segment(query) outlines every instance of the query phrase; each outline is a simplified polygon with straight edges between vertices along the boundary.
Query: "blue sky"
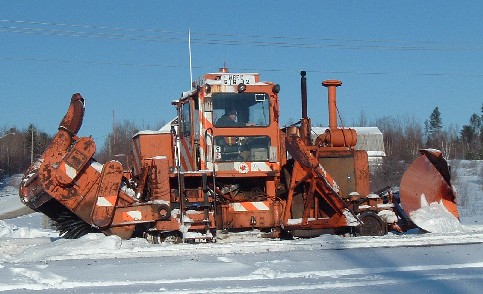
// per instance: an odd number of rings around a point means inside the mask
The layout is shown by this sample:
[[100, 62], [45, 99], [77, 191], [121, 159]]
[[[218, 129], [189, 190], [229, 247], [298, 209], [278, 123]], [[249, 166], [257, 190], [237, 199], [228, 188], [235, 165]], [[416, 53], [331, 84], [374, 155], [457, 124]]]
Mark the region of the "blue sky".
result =
[[344, 83], [338, 90], [338, 107], [345, 125], [358, 121], [361, 111], [371, 120], [387, 115], [397, 115], [413, 117], [422, 124], [436, 106], [441, 110], [444, 127], [467, 124], [472, 113], [479, 113], [483, 100], [483, 1], [242, 1], [0, 1], [0, 128], [15, 126], [22, 129], [31, 123], [49, 134], [54, 134], [73, 93], [80, 92], [88, 102], [80, 136], [92, 136], [102, 142], [111, 129], [113, 110], [117, 121], [130, 120], [142, 128], [158, 126], [162, 121], [168, 121], [176, 114], [170, 102], [190, 88], [188, 45], [188, 29], [192, 32], [193, 77], [215, 71], [226, 63], [232, 72], [260, 72], [263, 79], [281, 84], [281, 122], [297, 121], [300, 116], [300, 71], [306, 69], [308, 81], [309, 115], [316, 124], [328, 124], [326, 92], [320, 83], [326, 79], [340, 79]]

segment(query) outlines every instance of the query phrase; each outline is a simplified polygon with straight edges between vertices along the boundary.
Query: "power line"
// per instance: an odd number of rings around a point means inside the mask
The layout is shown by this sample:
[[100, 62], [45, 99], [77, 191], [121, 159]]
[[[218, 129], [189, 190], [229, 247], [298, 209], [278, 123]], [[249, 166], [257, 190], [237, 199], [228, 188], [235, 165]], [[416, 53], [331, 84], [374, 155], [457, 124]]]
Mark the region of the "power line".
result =
[[[356, 42], [386, 43], [409, 43], [432, 44], [452, 44], [451, 42], [429, 41], [417, 41], [395, 40], [362, 39], [348, 39], [326, 38], [315, 38], [301, 37], [275, 35], [244, 35], [220, 33], [193, 33], [202, 36], [234, 37], [272, 39], [287, 39], [299, 41], [304, 40], [329, 41]], [[27, 24], [47, 26], [54, 26], [78, 28], [109, 30], [120, 31], [139, 32], [162, 33], [176, 34], [185, 36], [186, 32], [156, 29], [125, 28], [118, 27], [73, 24], [46, 22], [42, 22], [19, 20], [0, 19], [0, 22], [14, 23], [19, 24]], [[474, 45], [482, 45], [481, 43], [473, 44]], [[459, 45], [462, 42], [458, 42]]]
[[[463, 43], [464, 47], [457, 47], [447, 42], [412, 42], [397, 40], [373, 40], [353, 39], [347, 40], [331, 38], [316, 38], [281, 36], [246, 35], [212, 33], [192, 33], [191, 42], [197, 44], [224, 46], [246, 46], [311, 49], [388, 50], [400, 50], [407, 51], [418, 50], [431, 51], [435, 50], [442, 51], [481, 51], [483, 48], [481, 44], [474, 44]], [[11, 25], [0, 26], [0, 32], [36, 35], [74, 37], [107, 40], [136, 41], [172, 43], [187, 43], [187, 32], [151, 29], [127, 28], [73, 24], [0, 19], [0, 24], [15, 24]], [[102, 61], [62, 60], [41, 58], [0, 56], [0, 60], [5, 60], [31, 62], [70, 63], [93, 65], [163, 68], [187, 68], [186, 66], [170, 65], [161, 64], [125, 63]], [[483, 74], [429, 73], [356, 72], [352, 71], [327, 71], [311, 70], [315, 73], [350, 75], [356, 75], [435, 76], [454, 76], [481, 77]], [[292, 69], [282, 69], [269, 68], [265, 69], [233, 69], [241, 71], [292, 72]], [[202, 69], [208, 67], [193, 67], [197, 69]]]
[[[16, 57], [4, 57], [0, 56], [0, 60], [10, 61], [33, 62], [44, 62], [64, 64], [75, 64], [98, 65], [118, 66], [129, 67], [163, 68], [168, 68], [189, 69], [189, 66], [171, 65], [152, 63], [153, 64], [131, 63], [105, 62], [101, 61], [87, 61], [65, 60], [61, 60], [42, 58]], [[309, 73], [326, 74], [351, 75], [391, 76], [436, 76], [459, 77], [483, 77], [483, 74], [461, 73], [445, 73], [429, 72], [425, 73], [383, 72], [369, 72], [347, 71], [334, 71], [312, 70], [305, 70]], [[234, 67], [230, 70], [241, 72], [299, 72], [299, 69], [265, 68], [244, 68]], [[193, 66], [194, 69], [203, 69], [208, 71], [212, 70], [212, 66]]]
[[[76, 64], [99, 65], [112, 65], [116, 66], [139, 67], [148, 67], [171, 68], [188, 68], [185, 66], [172, 65], [158, 64], [150, 64], [128, 63], [109, 62], [99, 61], [86, 61], [66, 60], [62, 60], [42, 58], [18, 57], [0, 57], [0, 60], [13, 61], [39, 62], [44, 62], [64, 64]], [[195, 66], [192, 68], [200, 68]]]
[[[316, 38], [281, 36], [246, 35], [208, 33], [200, 33], [192, 32], [192, 43], [212, 45], [246, 46], [269, 47], [315, 49], [373, 50], [450, 51], [483, 51], [483, 44], [475, 43], [471, 44], [458, 42], [458, 46], [448, 42], [413, 42], [398, 40], [375, 40], [353, 39]], [[187, 32], [174, 31], [155, 29], [143, 29], [112, 27], [58, 23], [40, 22], [17, 20], [0, 19], [0, 23], [13, 23], [19, 25], [32, 25], [38, 27], [6, 26], [0, 27], [0, 32], [36, 35], [48, 35], [89, 38], [112, 40], [121, 40], [178, 43], [187, 43]], [[83, 29], [85, 31], [42, 28], [46, 26], [79, 29]], [[97, 30], [112, 32], [93, 32]]]

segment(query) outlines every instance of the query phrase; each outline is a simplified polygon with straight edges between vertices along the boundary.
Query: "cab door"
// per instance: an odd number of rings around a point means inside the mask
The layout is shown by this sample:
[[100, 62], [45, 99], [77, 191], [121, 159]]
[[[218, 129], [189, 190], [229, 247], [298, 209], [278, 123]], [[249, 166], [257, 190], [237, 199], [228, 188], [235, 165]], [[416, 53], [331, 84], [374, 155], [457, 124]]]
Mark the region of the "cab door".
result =
[[179, 136], [180, 140], [180, 163], [182, 171], [194, 171], [198, 169], [197, 165], [198, 157], [197, 147], [199, 140], [199, 125], [196, 123], [198, 119], [198, 112], [194, 98], [190, 97], [181, 103], [178, 115], [180, 122], [179, 121], [180, 128], [180, 132]]

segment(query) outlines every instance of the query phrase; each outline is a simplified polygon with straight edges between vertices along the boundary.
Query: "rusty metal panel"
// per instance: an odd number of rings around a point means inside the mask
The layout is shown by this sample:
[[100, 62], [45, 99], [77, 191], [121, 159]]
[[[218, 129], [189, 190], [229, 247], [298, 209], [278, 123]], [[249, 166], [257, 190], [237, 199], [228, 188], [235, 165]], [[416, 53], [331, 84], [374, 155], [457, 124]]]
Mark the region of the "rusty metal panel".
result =
[[354, 166], [355, 162], [354, 157], [341, 157], [337, 158], [329, 157], [318, 157], [319, 162], [324, 168], [335, 180], [339, 187], [339, 195], [344, 198], [348, 196], [351, 192], [356, 191], [356, 175]]
[[360, 150], [345, 152], [340, 152], [338, 157], [338, 151], [333, 151], [326, 154], [325, 153], [319, 155], [318, 161], [334, 179], [339, 186], [340, 190], [339, 195], [345, 198], [352, 192], [357, 192], [361, 195], [368, 195], [370, 192], [370, 181], [367, 152]]
[[141, 172], [141, 168], [143, 164], [143, 159], [156, 157], [157, 156], [166, 156], [168, 160], [168, 166], [174, 166], [173, 143], [172, 135], [169, 133], [138, 133], [133, 139], [134, 166], [136, 175], [139, 175]]
[[163, 200], [169, 203], [170, 199], [170, 193], [169, 172], [168, 159], [164, 156], [158, 157], [153, 158], [153, 166], [156, 166], [155, 173], [151, 177], [152, 185], [151, 183], [152, 191], [151, 200]]
[[370, 194], [370, 176], [368, 159], [368, 155], [366, 151], [362, 150], [356, 150], [354, 153], [355, 159], [356, 183], [356, 191], [361, 195], [366, 195]]

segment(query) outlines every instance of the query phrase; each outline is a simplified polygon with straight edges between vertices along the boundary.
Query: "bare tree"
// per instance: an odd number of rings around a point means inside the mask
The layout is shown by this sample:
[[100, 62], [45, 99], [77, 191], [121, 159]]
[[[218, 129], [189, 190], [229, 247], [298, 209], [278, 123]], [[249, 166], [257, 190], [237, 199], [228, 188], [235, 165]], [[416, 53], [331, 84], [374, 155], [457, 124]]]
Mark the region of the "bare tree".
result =
[[102, 149], [98, 151], [96, 157], [99, 161], [104, 162], [114, 159], [120, 161], [126, 168], [128, 165], [128, 158], [132, 152], [132, 139], [133, 135], [139, 131], [138, 127], [136, 126], [134, 122], [128, 120], [124, 120], [123, 123], [116, 123], [114, 126], [113, 132], [108, 134], [106, 140]]
[[369, 123], [368, 118], [366, 114], [362, 109], [361, 111], [358, 120], [353, 122], [353, 126], [356, 127], [365, 127], [369, 126]]

